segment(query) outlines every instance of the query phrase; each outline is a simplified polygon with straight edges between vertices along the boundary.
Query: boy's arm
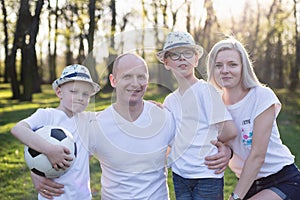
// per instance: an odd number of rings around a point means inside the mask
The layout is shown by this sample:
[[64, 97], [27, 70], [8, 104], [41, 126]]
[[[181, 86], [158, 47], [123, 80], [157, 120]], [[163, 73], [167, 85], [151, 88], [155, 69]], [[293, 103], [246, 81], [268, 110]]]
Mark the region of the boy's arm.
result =
[[69, 149], [61, 145], [54, 145], [48, 142], [37, 134], [33, 132], [31, 128], [26, 122], [22, 121], [20, 122], [19, 122], [11, 129], [11, 133], [19, 140], [26, 145], [35, 150], [41, 153], [46, 155], [48, 158], [53, 167], [57, 170], [60, 168], [65, 169], [70, 166], [70, 162], [68, 162], [72, 160], [72, 157], [68, 156], [70, 153]]
[[63, 186], [64, 188], [64, 185], [57, 183], [51, 179], [40, 176], [32, 172], [31, 173], [31, 178], [35, 188], [42, 196], [48, 199], [53, 199], [54, 196], [59, 196], [64, 193]]

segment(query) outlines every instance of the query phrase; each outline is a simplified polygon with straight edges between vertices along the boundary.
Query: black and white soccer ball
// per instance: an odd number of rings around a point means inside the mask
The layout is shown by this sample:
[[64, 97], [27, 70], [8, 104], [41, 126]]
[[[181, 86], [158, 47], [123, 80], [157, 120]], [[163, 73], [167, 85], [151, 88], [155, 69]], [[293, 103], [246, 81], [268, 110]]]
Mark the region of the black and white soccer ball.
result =
[[53, 144], [62, 145], [66, 147], [70, 150], [71, 154], [69, 155], [74, 158], [71, 162], [71, 166], [64, 170], [60, 168], [57, 172], [52, 166], [46, 155], [36, 151], [33, 149], [25, 145], [24, 150], [24, 157], [27, 165], [31, 171], [41, 176], [49, 178], [56, 178], [61, 176], [67, 172], [72, 166], [74, 162], [77, 155], [77, 149], [76, 144], [71, 133], [67, 130], [63, 128], [59, 127], [51, 126], [45, 126], [35, 131], [38, 134], [49, 142]]

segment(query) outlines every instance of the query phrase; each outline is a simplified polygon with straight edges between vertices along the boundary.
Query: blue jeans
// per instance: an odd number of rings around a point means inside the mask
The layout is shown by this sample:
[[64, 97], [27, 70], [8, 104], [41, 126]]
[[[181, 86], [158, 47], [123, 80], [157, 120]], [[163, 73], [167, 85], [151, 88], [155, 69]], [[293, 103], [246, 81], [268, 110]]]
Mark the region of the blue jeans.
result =
[[286, 166], [278, 172], [269, 176], [262, 178], [259, 179], [255, 181], [254, 182], [246, 195], [244, 199], [247, 199], [259, 192], [265, 189], [269, 189], [276, 193], [278, 195], [283, 199], [288, 200], [299, 200], [300, 198], [300, 173], [298, 169], [295, 165], [296, 164], [293, 164]]
[[223, 192], [224, 182], [223, 178], [207, 178], [191, 179], [187, 179], [182, 177], [178, 175], [173, 172], [173, 181], [176, 199], [177, 200], [223, 200]]

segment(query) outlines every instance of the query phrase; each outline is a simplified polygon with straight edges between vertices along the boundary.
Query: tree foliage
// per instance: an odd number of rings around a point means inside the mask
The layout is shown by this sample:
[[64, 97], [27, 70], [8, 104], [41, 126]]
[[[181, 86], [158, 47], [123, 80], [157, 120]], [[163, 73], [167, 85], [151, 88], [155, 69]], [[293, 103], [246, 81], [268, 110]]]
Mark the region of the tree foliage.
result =
[[[254, 62], [255, 69], [261, 81], [272, 87], [281, 88], [297, 89], [299, 84], [300, 41], [299, 32], [299, 2], [295, 0], [271, 0], [269, 4], [265, 2], [255, 1], [245, 1], [242, 10], [232, 10], [230, 17], [221, 14], [217, 9], [216, 1], [212, 0], [178, 0], [144, 1], [131, 0], [117, 1], [113, 0], [87, 1], [78, 0], [61, 2], [57, 0], [53, 1], [41, 0], [22, 0], [16, 1], [19, 9], [15, 9], [16, 5], [11, 2], [1, 0], [1, 19], [3, 25], [1, 29], [4, 33], [1, 38], [4, 56], [0, 56], [2, 81], [10, 82], [14, 98], [26, 100], [30, 100], [33, 93], [40, 91], [40, 82], [51, 83], [65, 66], [76, 62], [85, 64], [90, 69], [94, 80], [101, 82], [103, 89], [112, 90], [109, 86], [107, 76], [111, 71], [112, 62], [117, 55], [127, 50], [128, 43], [133, 46], [130, 50], [139, 52], [147, 61], [155, 62], [155, 51], [161, 49], [166, 33], [173, 30], [185, 30], [190, 32], [194, 37], [197, 43], [202, 45], [207, 53], [213, 44], [226, 35], [234, 35], [245, 44]], [[162, 68], [152, 69], [154, 78], [166, 85], [171, 91], [173, 87], [172, 77]], [[147, 53], [145, 43], [150, 42], [149, 32], [153, 32], [153, 52]], [[124, 33], [142, 29], [143, 31], [140, 35], [130, 39]], [[204, 75], [205, 71], [201, 69], [198, 75]], [[223, 14], [229, 13], [227, 9]], [[205, 63], [201, 62], [202, 68]]]

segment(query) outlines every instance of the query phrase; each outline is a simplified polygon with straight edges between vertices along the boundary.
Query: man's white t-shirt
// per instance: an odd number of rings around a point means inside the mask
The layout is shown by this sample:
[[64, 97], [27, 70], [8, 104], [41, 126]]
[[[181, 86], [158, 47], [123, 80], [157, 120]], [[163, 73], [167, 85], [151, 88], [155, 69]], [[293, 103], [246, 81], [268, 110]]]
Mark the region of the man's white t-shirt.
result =
[[[250, 153], [251, 148], [252, 144], [253, 128], [255, 118], [271, 106], [275, 104], [275, 117], [277, 118], [281, 108], [281, 104], [275, 94], [271, 89], [267, 87], [258, 86], [251, 89], [245, 97], [240, 101], [233, 105], [227, 106], [227, 107], [233, 118], [235, 123], [238, 128], [239, 133], [237, 137], [231, 143], [234, 153], [233, 157], [230, 161], [229, 166], [235, 173], [237, 177], [240, 177], [241, 172], [245, 162]], [[294, 157], [291, 153], [289, 149], [282, 143], [278, 129], [277, 124], [275, 119], [271, 130], [272, 131], [265, 158], [265, 160], [257, 176], [257, 178], [265, 177], [275, 173], [282, 169], [285, 166], [294, 163]]]
[[176, 90], [165, 98], [164, 104], [173, 114], [176, 120], [177, 127], [175, 140], [174, 140], [168, 160], [168, 164], [172, 167], [172, 171], [185, 178], [218, 178], [223, 177], [223, 174], [215, 174], [215, 170], [210, 170], [204, 163], [206, 156], [213, 155], [218, 152], [217, 148], [211, 144], [211, 140], [217, 140], [219, 129], [216, 125], [217, 123], [232, 119], [223, 102], [220, 95], [213, 86], [202, 80], [200, 80], [194, 84], [182, 95], [180, 94], [178, 89]]
[[170, 112], [165, 109], [162, 109], [152, 103], [144, 101], [144, 108], [141, 114], [136, 121], [130, 122], [125, 119], [114, 110], [113, 105], [99, 113], [96, 117], [91, 113], [90, 119], [86, 127], [79, 128], [85, 130], [89, 134], [80, 135], [84, 144], [86, 144], [91, 153], [100, 161], [102, 171], [101, 182], [102, 189], [101, 196], [102, 200], [119, 199], [138, 200], [151, 199], [155, 200], [160, 199], [162, 200], [169, 199], [167, 186], [166, 155], [167, 148], [174, 137], [175, 133], [175, 122]]
[[[42, 127], [48, 125], [52, 125], [61, 127], [66, 129], [71, 132], [73, 136], [76, 143], [77, 149], [77, 156], [72, 166], [65, 174], [58, 178], [55, 178], [54, 181], [64, 185], [64, 194], [57, 197], [52, 197], [56, 200], [83, 200], [92, 199], [90, 188], [90, 182], [89, 159], [89, 154], [82, 144], [77, 132], [77, 127], [76, 120], [74, 120], [74, 117], [70, 118], [62, 111], [57, 109], [51, 108], [47, 108], [45, 109], [39, 109], [29, 117], [23, 120], [34, 130]], [[39, 200], [47, 200], [39, 194], [38, 197]]]

